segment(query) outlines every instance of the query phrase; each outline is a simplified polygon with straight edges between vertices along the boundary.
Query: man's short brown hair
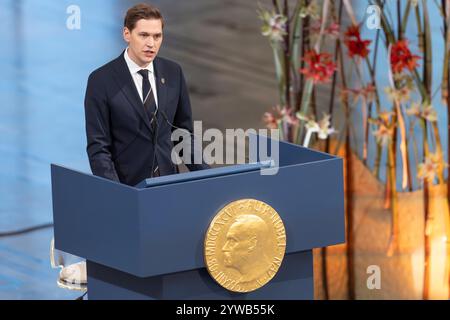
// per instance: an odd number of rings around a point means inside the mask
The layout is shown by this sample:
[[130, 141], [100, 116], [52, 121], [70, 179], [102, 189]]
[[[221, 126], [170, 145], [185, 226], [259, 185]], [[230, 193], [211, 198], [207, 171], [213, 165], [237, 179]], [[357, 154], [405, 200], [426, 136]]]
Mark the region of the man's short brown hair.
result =
[[124, 21], [124, 26], [128, 28], [130, 32], [134, 29], [137, 22], [142, 19], [152, 19], [161, 20], [162, 25], [164, 28], [164, 22], [163, 18], [159, 9], [151, 5], [143, 3], [140, 3], [130, 8], [127, 12]]

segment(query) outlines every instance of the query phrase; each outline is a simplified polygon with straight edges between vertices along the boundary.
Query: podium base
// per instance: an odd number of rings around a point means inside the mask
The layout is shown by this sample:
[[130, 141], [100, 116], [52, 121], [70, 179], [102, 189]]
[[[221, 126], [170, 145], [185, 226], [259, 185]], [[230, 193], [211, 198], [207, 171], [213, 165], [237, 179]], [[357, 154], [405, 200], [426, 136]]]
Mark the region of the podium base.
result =
[[204, 268], [188, 271], [146, 278], [142, 278], [95, 263], [87, 260], [88, 288], [88, 296], [90, 300], [152, 300], [156, 299], [171, 300], [256, 300], [260, 299], [267, 300], [312, 300], [314, 296], [313, 269], [313, 261], [312, 250], [300, 252], [286, 255], [282, 264], [277, 274], [268, 284], [257, 290], [247, 293], [236, 293], [228, 291], [215, 282]]

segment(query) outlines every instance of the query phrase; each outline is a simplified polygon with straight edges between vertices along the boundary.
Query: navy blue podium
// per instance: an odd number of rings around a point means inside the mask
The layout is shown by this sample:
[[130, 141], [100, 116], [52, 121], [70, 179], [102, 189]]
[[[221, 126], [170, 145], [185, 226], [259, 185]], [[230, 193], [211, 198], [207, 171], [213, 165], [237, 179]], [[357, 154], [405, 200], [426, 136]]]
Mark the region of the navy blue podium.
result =
[[[343, 159], [288, 143], [279, 142], [279, 172], [274, 175], [263, 175], [250, 164], [187, 173], [150, 179], [134, 187], [129, 186], [53, 164], [51, 166], [55, 248], [86, 259], [88, 276], [88, 299], [314, 299], [312, 249], [345, 242], [344, 224]], [[285, 225], [287, 239], [286, 254], [279, 271], [271, 281], [259, 289], [248, 293], [233, 293], [218, 285], [205, 268], [204, 255], [204, 238], [210, 223], [218, 211], [230, 202], [245, 198], [251, 198], [263, 201], [273, 207], [279, 214]]]

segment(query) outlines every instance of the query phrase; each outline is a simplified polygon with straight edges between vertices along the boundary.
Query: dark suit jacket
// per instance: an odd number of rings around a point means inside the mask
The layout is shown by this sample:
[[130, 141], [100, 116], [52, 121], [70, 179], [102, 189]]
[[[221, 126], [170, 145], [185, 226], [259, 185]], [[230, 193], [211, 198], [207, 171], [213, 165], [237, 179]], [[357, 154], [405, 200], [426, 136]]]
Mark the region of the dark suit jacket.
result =
[[[171, 151], [173, 147], [173, 143], [170, 138], [172, 129], [160, 112], [158, 118], [158, 137], [156, 141], [156, 151], [153, 146], [153, 130], [148, 117], [145, 113], [143, 105], [122, 53], [119, 57], [96, 70], [89, 75], [85, 99], [85, 111], [87, 142], [87, 151], [91, 169], [93, 174], [129, 185], [134, 185], [146, 178], [150, 177], [154, 151], [161, 175], [177, 173], [177, 167], [171, 162]], [[159, 108], [173, 125], [193, 131], [190, 101], [184, 77], [180, 66], [174, 62], [157, 56], [154, 61], [154, 67], [156, 82]], [[190, 170], [196, 170], [207, 168], [205, 164], [199, 165], [187, 165]]]

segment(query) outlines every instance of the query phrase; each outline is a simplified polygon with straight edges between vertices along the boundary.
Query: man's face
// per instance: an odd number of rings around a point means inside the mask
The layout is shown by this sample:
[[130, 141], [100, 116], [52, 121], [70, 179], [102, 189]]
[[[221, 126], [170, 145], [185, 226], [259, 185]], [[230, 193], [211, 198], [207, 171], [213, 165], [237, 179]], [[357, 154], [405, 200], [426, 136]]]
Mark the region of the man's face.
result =
[[145, 67], [154, 60], [158, 53], [162, 43], [163, 38], [162, 27], [162, 21], [158, 19], [141, 19], [136, 22], [134, 29], [131, 31], [126, 27], [124, 28], [123, 35], [125, 40], [128, 44], [129, 48], [128, 53], [131, 59], [141, 67]]

